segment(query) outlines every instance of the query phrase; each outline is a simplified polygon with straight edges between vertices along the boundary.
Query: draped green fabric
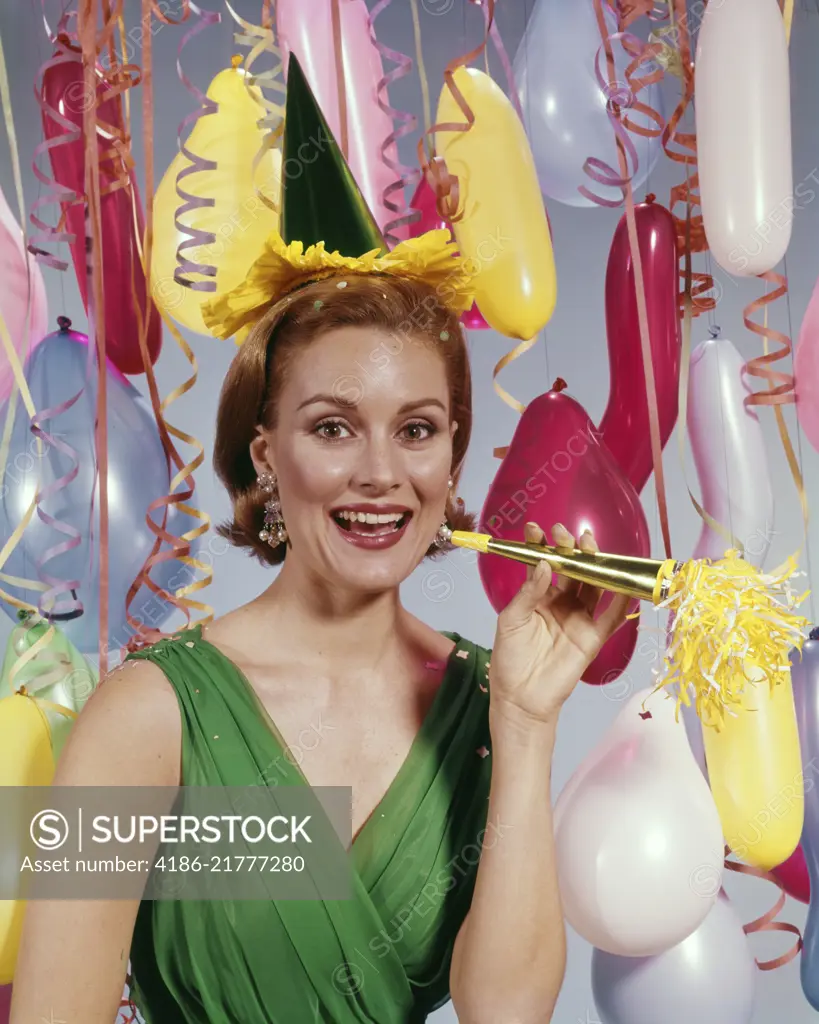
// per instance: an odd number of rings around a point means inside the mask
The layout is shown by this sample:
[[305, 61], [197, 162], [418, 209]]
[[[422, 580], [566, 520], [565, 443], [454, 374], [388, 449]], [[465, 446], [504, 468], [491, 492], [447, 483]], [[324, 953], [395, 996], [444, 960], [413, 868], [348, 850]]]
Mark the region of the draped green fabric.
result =
[[[457, 644], [448, 658], [442, 683], [407, 756], [391, 786], [354, 840], [350, 853], [354, 872], [351, 900], [190, 901], [141, 901], [131, 950], [132, 998], [148, 1024], [418, 1024], [449, 999], [449, 973], [453, 944], [471, 901], [488, 804], [490, 777], [487, 674], [490, 652], [452, 633], [444, 633]], [[194, 627], [127, 657], [149, 659], [162, 669], [177, 694], [182, 717], [182, 783], [187, 786], [308, 785], [297, 764], [244, 674]]]

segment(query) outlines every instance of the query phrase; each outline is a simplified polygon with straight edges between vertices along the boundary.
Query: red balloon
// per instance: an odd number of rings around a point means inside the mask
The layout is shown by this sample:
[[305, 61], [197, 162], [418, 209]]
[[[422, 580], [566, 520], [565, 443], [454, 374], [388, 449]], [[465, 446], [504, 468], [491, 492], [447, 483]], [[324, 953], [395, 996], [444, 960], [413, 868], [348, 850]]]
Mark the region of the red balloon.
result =
[[[521, 540], [525, 521], [538, 522], [549, 538], [552, 525], [561, 523], [578, 538], [585, 529], [591, 529], [602, 552], [648, 557], [650, 552], [649, 530], [640, 500], [605, 446], [599, 441], [599, 434], [581, 405], [562, 390], [565, 382], [557, 381], [553, 390], [531, 401], [521, 417], [510, 446], [489, 491], [480, 519], [480, 531], [500, 538]], [[585, 682], [596, 684], [612, 681], [624, 671], [635, 649], [639, 619], [629, 620], [609, 639], [582, 677]], [[479, 555], [478, 567], [483, 586], [496, 612], [501, 612], [525, 580], [525, 565], [496, 555]], [[600, 603], [598, 615], [607, 607], [613, 597], [606, 593]], [[635, 601], [629, 611], [636, 611], [640, 603]]]
[[[120, 371], [129, 374], [143, 373], [144, 368], [139, 342], [139, 322], [148, 315], [147, 347], [151, 363], [155, 363], [161, 350], [162, 322], [148, 292], [139, 253], [130, 189], [120, 188], [101, 196], [101, 231], [106, 354]], [[78, 54], [76, 60], [67, 60], [46, 70], [43, 77], [42, 94], [44, 103], [82, 131], [83, 112], [91, 101], [86, 92], [81, 61]], [[85, 161], [83, 136], [76, 141], [60, 144], [49, 150], [53, 176], [57, 183], [82, 197], [85, 193]], [[66, 230], [76, 237], [70, 248], [84, 307], [88, 311], [88, 287], [86, 265], [86, 203], [81, 201], [62, 205]], [[103, 134], [106, 124], [123, 131], [124, 125], [121, 97], [117, 96], [98, 105], [97, 149], [101, 157], [112, 150], [112, 141]], [[105, 156], [100, 165], [100, 193], [115, 182], [121, 166], [119, 156]], [[59, 139], [69, 131], [44, 110], [42, 120], [46, 140]], [[144, 219], [135, 176], [131, 170], [129, 178], [137, 213], [137, 229], [141, 238], [144, 231]], [[99, 72], [98, 97], [107, 89]], [[134, 308], [131, 283], [140, 314]]]
[[780, 865], [772, 869], [772, 873], [783, 886], [788, 895], [808, 905], [810, 901], [810, 880], [804, 854], [799, 845], [791, 856]]
[[[610, 370], [610, 397], [599, 428], [602, 439], [636, 491], [641, 492], [653, 470], [647, 398], [633, 266], [625, 214], [615, 232], [608, 260], [605, 291], [606, 317]], [[678, 390], [681, 344], [678, 298], [679, 269], [675, 223], [669, 211], [649, 198], [635, 207], [635, 216], [645, 293], [661, 438], [664, 447], [673, 429], [678, 415]]]
[[[442, 219], [437, 211], [435, 197], [426, 180], [423, 176], [410, 202], [411, 208], [421, 212], [421, 218], [410, 226], [411, 237], [416, 237], [430, 230], [446, 229], [451, 230], [450, 223]], [[471, 308], [460, 317], [461, 323], [469, 329], [488, 329], [488, 325], [474, 302]]]

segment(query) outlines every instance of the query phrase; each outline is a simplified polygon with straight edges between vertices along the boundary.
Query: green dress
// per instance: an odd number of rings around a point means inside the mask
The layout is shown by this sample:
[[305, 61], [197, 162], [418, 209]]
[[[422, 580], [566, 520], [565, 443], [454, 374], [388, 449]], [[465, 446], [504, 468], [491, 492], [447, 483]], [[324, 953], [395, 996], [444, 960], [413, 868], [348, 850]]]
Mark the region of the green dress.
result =
[[[408, 754], [389, 789], [352, 844], [353, 894], [349, 900], [192, 901], [143, 899], [139, 907], [131, 949], [132, 999], [148, 1024], [418, 1024], [449, 999], [449, 972], [454, 941], [471, 902], [488, 805], [491, 767], [488, 715], [488, 670], [490, 651], [449, 632], [443, 634], [455, 641], [440, 688]], [[149, 659], [162, 669], [177, 694], [182, 717], [182, 783], [187, 786], [308, 785], [245, 675], [194, 627], [127, 657]], [[270, 766], [275, 765], [276, 783], [270, 777]]]

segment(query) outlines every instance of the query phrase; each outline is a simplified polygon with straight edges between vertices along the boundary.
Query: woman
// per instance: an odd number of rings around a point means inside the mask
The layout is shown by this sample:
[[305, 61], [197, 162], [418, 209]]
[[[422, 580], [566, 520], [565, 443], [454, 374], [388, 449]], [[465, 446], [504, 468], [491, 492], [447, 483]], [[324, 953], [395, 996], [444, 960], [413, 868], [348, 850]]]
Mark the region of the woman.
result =
[[[550, 801], [550, 767], [559, 712], [584, 670], [623, 619], [628, 600], [617, 598], [595, 622], [598, 591], [564, 581], [554, 584], [541, 564], [499, 617], [492, 653], [455, 634], [438, 632], [402, 607], [399, 586], [428, 557], [445, 550], [448, 530], [472, 525], [455, 496], [471, 429], [469, 366], [458, 314], [469, 298], [456, 274], [453, 296], [441, 301], [440, 266], [459, 267], [437, 231], [420, 247], [372, 265], [275, 241], [243, 287], [209, 313], [224, 335], [255, 322], [224, 383], [217, 419], [215, 469], [232, 497], [234, 513], [223, 535], [281, 571], [261, 595], [203, 629], [197, 626], [133, 655], [100, 686], [80, 716], [57, 771], [59, 785], [345, 785], [352, 789], [354, 892], [348, 901], [29, 903], [16, 978], [11, 1024], [40, 1020], [112, 1024], [131, 957], [135, 1002], [149, 1024], [311, 1024], [417, 1024], [450, 997], [461, 1024], [546, 1024], [552, 1016], [565, 968], [565, 940], [557, 882]], [[572, 548], [576, 539], [555, 525], [553, 542]], [[544, 541], [542, 528], [530, 522], [526, 539]], [[577, 540], [584, 551], [597, 549], [588, 533]]]

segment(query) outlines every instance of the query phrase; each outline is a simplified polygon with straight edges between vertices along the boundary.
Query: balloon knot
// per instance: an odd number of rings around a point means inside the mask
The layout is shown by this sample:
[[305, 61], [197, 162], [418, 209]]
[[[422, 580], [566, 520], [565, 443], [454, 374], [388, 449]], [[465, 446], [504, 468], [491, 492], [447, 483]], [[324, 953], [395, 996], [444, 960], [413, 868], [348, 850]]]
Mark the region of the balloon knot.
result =
[[656, 195], [652, 193], [648, 193], [646, 196], [645, 201], [648, 205], [652, 203], [656, 200]]
[[564, 379], [559, 377], [555, 381], [552, 388], [552, 391], [560, 393], [568, 387], [567, 383]]
[[66, 333], [71, 327], [71, 320], [64, 316], [60, 316], [56, 319], [61, 332]]
[[236, 54], [231, 59], [231, 65], [234, 70], [238, 68], [242, 64], [244, 57], [241, 55]]

